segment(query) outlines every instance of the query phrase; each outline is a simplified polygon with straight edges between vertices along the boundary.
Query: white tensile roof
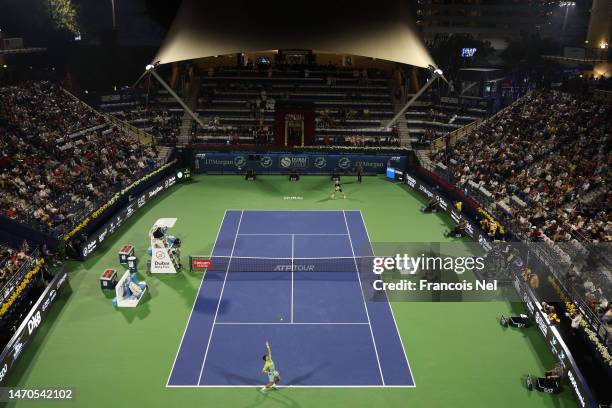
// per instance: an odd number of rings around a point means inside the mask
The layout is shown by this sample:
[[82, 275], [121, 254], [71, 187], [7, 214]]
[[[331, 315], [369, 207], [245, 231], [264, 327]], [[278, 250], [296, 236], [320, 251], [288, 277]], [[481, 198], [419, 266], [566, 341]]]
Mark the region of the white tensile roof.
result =
[[261, 2], [242, 0], [184, 0], [162, 45], [153, 61], [162, 64], [178, 61], [243, 52], [253, 52], [274, 49], [306, 49], [338, 54], [363, 56], [403, 63], [420, 67], [436, 66], [420, 38], [412, 27], [411, 18], [404, 6], [406, 2], [399, 0], [380, 0], [363, 4], [353, 0], [311, 0], [302, 2], [286, 0], [282, 2], [271, 0]]

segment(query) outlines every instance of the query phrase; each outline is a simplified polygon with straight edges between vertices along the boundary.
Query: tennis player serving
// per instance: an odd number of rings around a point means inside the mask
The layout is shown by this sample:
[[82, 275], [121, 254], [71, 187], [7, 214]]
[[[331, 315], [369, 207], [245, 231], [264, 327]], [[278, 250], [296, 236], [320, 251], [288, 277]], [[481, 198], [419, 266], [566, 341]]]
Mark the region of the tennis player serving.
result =
[[342, 187], [339, 180], [336, 180], [335, 182], [334, 189], [331, 196], [332, 199], [335, 199], [335, 195], [336, 193], [340, 193], [342, 194], [344, 199], [346, 199], [346, 195], [343, 191]]
[[277, 385], [280, 381], [280, 373], [276, 370], [275, 365], [272, 359], [271, 347], [270, 346], [269, 341], [266, 340], [265, 344], [266, 346], [266, 354], [262, 357], [265, 362], [261, 373], [267, 374], [268, 378], [268, 382], [265, 386], [261, 388], [261, 392], [265, 392], [270, 389], [277, 389]]

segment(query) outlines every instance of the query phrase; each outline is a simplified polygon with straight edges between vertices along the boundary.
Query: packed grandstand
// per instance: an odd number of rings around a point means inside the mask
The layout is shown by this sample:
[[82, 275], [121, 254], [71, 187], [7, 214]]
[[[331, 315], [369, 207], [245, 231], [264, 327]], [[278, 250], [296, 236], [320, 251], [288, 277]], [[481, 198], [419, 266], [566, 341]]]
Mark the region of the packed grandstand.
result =
[[2, 161], [1, 187], [2, 191], [1, 214], [9, 219], [28, 224], [39, 230], [60, 236], [109, 199], [115, 193], [155, 169], [158, 164], [153, 146], [141, 144], [129, 134], [114, 125], [106, 118], [68, 93], [58, 85], [47, 82], [33, 82], [17, 86], [0, 88], [1, 103]]

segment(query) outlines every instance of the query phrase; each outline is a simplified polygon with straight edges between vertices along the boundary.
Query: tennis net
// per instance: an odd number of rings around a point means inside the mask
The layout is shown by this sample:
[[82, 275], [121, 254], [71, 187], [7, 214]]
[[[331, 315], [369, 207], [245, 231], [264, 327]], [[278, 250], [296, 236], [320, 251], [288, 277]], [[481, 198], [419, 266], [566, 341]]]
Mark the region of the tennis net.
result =
[[347, 272], [352, 273], [368, 271], [372, 270], [373, 257], [356, 257], [298, 258], [271, 258], [249, 257], [210, 257], [211, 266], [206, 271], [211, 272], [276, 272], [280, 273], [287, 272]]

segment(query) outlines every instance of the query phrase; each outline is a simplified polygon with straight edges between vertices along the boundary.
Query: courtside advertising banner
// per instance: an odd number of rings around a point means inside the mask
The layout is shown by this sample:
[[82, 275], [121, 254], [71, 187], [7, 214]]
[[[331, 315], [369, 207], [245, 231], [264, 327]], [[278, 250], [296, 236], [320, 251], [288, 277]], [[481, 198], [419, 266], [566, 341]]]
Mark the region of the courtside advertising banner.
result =
[[8, 374], [19, 358], [27, 345], [43, 323], [52, 305], [61, 291], [66, 286], [68, 279], [68, 273], [62, 269], [53, 278], [12, 337], [0, 355], [0, 386], [5, 385]]
[[[536, 271], [540, 282], [548, 281], [548, 271], [553, 270], [550, 258], [544, 257], [542, 253], [547, 253], [546, 243], [535, 243], [523, 244], [499, 242], [494, 242], [478, 227], [470, 220], [466, 219], [466, 232], [481, 248], [485, 267], [484, 271], [473, 271], [477, 277], [487, 270], [495, 272], [495, 278], [499, 281], [511, 278], [512, 285], [520, 301], [524, 303], [531, 317], [546, 340], [554, 355], [558, 358], [566, 372], [572, 390], [578, 401], [578, 407], [592, 407], [596, 406], [592, 393], [562, 338], [556, 325], [552, 324], [542, 309], [541, 302], [559, 302], [558, 294], [543, 285], [538, 284], [539, 291], [537, 296], [527, 282], [534, 276], [527, 276], [526, 271]], [[457, 211], [454, 206], [412, 175], [406, 174], [405, 183], [418, 192], [428, 197], [436, 197], [439, 207], [447, 212], [456, 224], [465, 216]], [[465, 290], [449, 296], [446, 291], [433, 290], [431, 299], [435, 301], [466, 301]], [[386, 290], [384, 294], [395, 301], [407, 299], [402, 291], [396, 292]], [[403, 270], [395, 270], [395, 281], [402, 280]], [[430, 277], [430, 273], [426, 270], [423, 275]], [[610, 253], [608, 247], [601, 252]], [[539, 265], [533, 263], [536, 258]], [[402, 294], [399, 300], [397, 293]], [[544, 266], [544, 270], [536, 266]], [[377, 249], [376, 254], [382, 253]], [[456, 278], [452, 273], [448, 275]], [[429, 300], [429, 295], [425, 299]]]
[[194, 170], [199, 173], [222, 174], [226, 173], [231, 174], [252, 170], [257, 174], [282, 174], [294, 171], [303, 174], [355, 173], [359, 168], [363, 174], [384, 174], [388, 166], [399, 169], [405, 169], [407, 161], [406, 156], [395, 154], [358, 154], [306, 153], [293, 153], [271, 152], [266, 153], [244, 152], [198, 152], [195, 156]]
[[111, 216], [107, 222], [87, 237], [85, 241], [81, 244], [80, 251], [81, 259], [84, 260], [90, 256], [109, 236], [113, 235], [122, 224], [147, 203], [181, 180], [174, 173], [159, 182], [135, 197], [130, 197], [130, 203]]
[[597, 406], [585, 379], [576, 364], [563, 339], [556, 326], [550, 323], [547, 316], [542, 309], [541, 303], [527, 283], [523, 282], [519, 276], [515, 276], [513, 282], [513, 286], [522, 298], [531, 317], [546, 340], [547, 344], [562, 366], [567, 375], [572, 390], [578, 402], [578, 407], [593, 407]]
[[417, 178], [410, 174], [406, 173], [404, 182], [414, 190], [428, 198], [434, 198], [436, 201], [439, 208], [443, 211], [449, 214], [454, 223], [459, 224], [460, 220], [465, 220], [466, 224], [465, 229], [466, 234], [475, 241], [479, 243], [486, 251], [490, 250], [490, 238], [475, 224], [474, 220], [468, 219], [465, 215], [458, 211], [453, 203], [448, 200], [437, 190], [433, 189], [420, 181]]

